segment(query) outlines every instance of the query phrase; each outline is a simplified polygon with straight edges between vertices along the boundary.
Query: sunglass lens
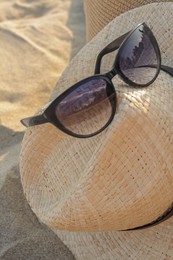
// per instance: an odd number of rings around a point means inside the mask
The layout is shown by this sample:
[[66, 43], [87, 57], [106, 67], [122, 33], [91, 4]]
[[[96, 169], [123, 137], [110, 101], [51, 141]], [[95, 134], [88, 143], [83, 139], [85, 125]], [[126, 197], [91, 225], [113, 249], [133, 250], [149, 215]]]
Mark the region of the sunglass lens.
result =
[[77, 87], [71, 92], [67, 95], [64, 98], [56, 107], [56, 116], [58, 120], [64, 128], [76, 135], [86, 137], [90, 136], [104, 128], [108, 124], [112, 117], [115, 106], [115, 97], [114, 90], [105, 79], [101, 78], [97, 78], [91, 79], [86, 80]]
[[119, 52], [118, 58], [119, 68], [122, 75], [126, 80], [130, 80], [133, 83], [137, 85], [148, 85], [154, 80], [157, 75], [159, 71], [160, 65], [160, 54], [158, 46], [156, 41], [150, 29], [144, 24], [142, 24], [136, 29], [124, 43], [121, 48]]

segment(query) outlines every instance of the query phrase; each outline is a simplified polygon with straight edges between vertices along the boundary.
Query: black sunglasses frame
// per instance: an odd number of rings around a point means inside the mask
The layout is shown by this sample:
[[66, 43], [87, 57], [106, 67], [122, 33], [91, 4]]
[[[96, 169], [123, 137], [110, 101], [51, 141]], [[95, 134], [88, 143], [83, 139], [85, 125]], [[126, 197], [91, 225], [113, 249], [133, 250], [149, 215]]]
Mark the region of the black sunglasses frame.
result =
[[[87, 138], [92, 137], [98, 134], [104, 130], [112, 121], [115, 115], [116, 111], [116, 94], [115, 88], [112, 82], [112, 78], [118, 74], [126, 84], [136, 87], [146, 87], [153, 83], [157, 77], [161, 69], [173, 76], [173, 68], [167, 66], [161, 65], [161, 56], [158, 44], [153, 34], [149, 28], [145, 23], [141, 23], [134, 29], [126, 33], [115, 40], [109, 44], [98, 54], [95, 67], [95, 75], [91, 76], [80, 81], [72, 86], [61, 94], [54, 100], [46, 105], [40, 110], [36, 116], [26, 118], [21, 120], [22, 124], [28, 127], [46, 123], [51, 123], [63, 132], [71, 136], [79, 138]], [[91, 79], [102, 79], [107, 82], [109, 91], [112, 91], [110, 99], [109, 97], [112, 107], [112, 113], [106, 124], [102, 128], [95, 132], [91, 134], [84, 135], [76, 134], [64, 127], [58, 119], [55, 114], [55, 109], [62, 99], [63, 99], [69, 94], [77, 88]], [[136, 30], [143, 25], [148, 35], [149, 35], [156, 53], [158, 61], [158, 66], [154, 65], [149, 66], [152, 67], [157, 68], [156, 74], [152, 80], [146, 84], [137, 84], [129, 80], [122, 72], [119, 65], [119, 57], [124, 46], [129, 38], [134, 32]], [[118, 49], [119, 47], [119, 50], [116, 56], [115, 60], [113, 64], [112, 70], [104, 74], [100, 74], [101, 61], [104, 56], [105, 55]], [[112, 95], [115, 95], [113, 100]]]
[[[114, 41], [113, 43], [112, 41], [112, 45], [110, 48], [110, 44], [104, 48], [98, 56], [95, 69], [95, 74], [99, 74], [100, 73], [101, 61], [104, 55], [114, 51], [119, 48], [119, 50], [116, 56], [115, 61], [113, 65], [113, 67], [111, 71], [114, 71], [115, 75], [118, 74], [123, 81], [129, 85], [135, 87], [146, 87], [152, 84], [156, 79], [160, 71], [161, 67], [161, 55], [159, 47], [156, 39], [152, 32], [145, 23], [141, 23], [143, 24], [140, 24], [133, 30], [125, 34], [119, 38], [115, 40], [117, 42], [117, 46]], [[157, 55], [157, 59], [158, 65], [153, 67], [158, 69], [157, 70], [156, 73], [153, 79], [146, 84], [140, 84], [133, 82], [128, 78], [124, 75], [120, 68], [120, 61], [121, 51], [125, 46], [128, 41], [128, 40], [139, 27], [143, 25], [144, 25], [148, 35], [153, 46], [156, 54]], [[146, 66], [149, 67], [149, 65]]]
[[[104, 130], [112, 121], [114, 117], [116, 110], [116, 94], [114, 86], [109, 78], [104, 75], [95, 75], [82, 80], [71, 87], [64, 92], [56, 99], [52, 102], [50, 106], [46, 109], [45, 113], [47, 118], [49, 118], [50, 122], [56, 126], [64, 132], [74, 137], [83, 138], [91, 137], [98, 134]], [[112, 112], [107, 122], [101, 129], [94, 133], [89, 135], [82, 135], [76, 134], [69, 130], [64, 127], [58, 119], [55, 114], [56, 113], [52, 113], [53, 110], [54, 112], [56, 108], [59, 103], [68, 95], [80, 86], [88, 81], [92, 80], [90, 79], [103, 79], [107, 84], [107, 93], [109, 90], [109, 95], [108, 97], [110, 101], [112, 108]], [[110, 99], [109, 97], [110, 95]]]

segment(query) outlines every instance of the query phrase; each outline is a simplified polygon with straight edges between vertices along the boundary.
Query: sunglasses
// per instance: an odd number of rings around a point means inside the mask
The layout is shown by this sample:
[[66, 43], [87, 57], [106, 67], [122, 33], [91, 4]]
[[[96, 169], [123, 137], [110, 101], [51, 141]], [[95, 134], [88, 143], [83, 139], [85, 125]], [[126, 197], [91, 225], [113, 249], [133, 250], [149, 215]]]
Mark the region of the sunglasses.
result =
[[[173, 68], [161, 64], [161, 56], [158, 44], [150, 28], [144, 23], [140, 24], [133, 30], [124, 34], [109, 44], [98, 54], [95, 67], [95, 75], [91, 76], [80, 81], [66, 90], [54, 100], [43, 107], [38, 115], [26, 118], [21, 120], [22, 124], [28, 127], [46, 123], [51, 123], [65, 133], [71, 136], [81, 138], [88, 138], [96, 135], [103, 131], [112, 121], [116, 112], [116, 92], [112, 80], [114, 76], [118, 74], [123, 81], [129, 85], [136, 87], [146, 87], [153, 83], [157, 77], [161, 69], [162, 70], [173, 76]], [[115, 59], [111, 70], [104, 74], [100, 74], [101, 63], [103, 56], [116, 50], [119, 49]]]

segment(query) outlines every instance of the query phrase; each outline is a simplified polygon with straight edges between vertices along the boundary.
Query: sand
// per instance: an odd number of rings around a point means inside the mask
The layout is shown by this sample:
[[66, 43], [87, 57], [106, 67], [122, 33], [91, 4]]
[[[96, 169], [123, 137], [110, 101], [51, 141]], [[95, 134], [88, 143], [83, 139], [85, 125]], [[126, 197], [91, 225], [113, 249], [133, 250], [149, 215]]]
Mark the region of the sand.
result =
[[45, 226], [41, 224], [29, 207], [24, 196], [20, 180], [19, 163], [20, 146], [24, 133], [25, 129], [20, 123], [20, 119], [34, 114], [40, 106], [47, 102], [51, 91], [71, 59], [85, 43], [85, 21], [82, 0], [15, 0], [0, 0], [0, 56], [1, 60], [0, 71], [0, 213], [0, 259], [74, 259], [72, 254], [55, 234]]

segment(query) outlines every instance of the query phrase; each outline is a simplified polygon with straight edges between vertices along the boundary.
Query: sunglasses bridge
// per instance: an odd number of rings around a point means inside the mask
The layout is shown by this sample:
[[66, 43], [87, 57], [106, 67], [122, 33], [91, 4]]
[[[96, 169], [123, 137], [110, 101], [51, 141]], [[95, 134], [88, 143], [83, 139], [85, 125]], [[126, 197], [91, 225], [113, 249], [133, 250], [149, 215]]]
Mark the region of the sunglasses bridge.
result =
[[117, 68], [113, 68], [113, 69], [105, 74], [105, 76], [109, 78], [110, 80], [118, 74], [117, 70], [115, 69]]

